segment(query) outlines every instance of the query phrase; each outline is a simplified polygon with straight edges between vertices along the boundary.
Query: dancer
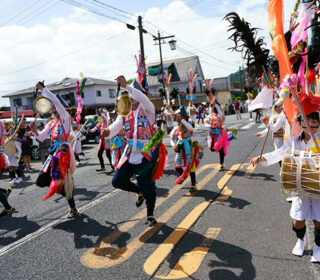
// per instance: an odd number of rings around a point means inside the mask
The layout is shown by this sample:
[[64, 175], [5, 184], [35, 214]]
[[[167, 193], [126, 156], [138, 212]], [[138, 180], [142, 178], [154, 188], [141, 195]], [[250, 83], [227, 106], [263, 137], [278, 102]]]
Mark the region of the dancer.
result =
[[11, 195], [12, 189], [10, 187], [7, 189], [0, 188], [0, 201], [4, 208], [0, 213], [0, 217], [8, 215], [16, 211], [16, 209], [9, 204], [8, 200], [10, 193]]
[[[14, 134], [16, 135], [11, 136], [11, 138], [9, 141], [13, 143], [11, 148], [13, 149], [11, 155], [7, 155], [7, 163], [9, 172], [10, 180], [11, 178], [10, 184], [14, 184], [23, 182], [23, 181], [20, 169], [18, 168], [19, 166], [19, 161], [22, 152], [20, 143], [18, 141], [18, 135]], [[4, 144], [6, 145], [10, 145], [8, 142]]]
[[70, 135], [73, 137], [72, 141], [72, 145], [76, 161], [77, 167], [80, 163], [80, 159], [79, 155], [86, 155], [82, 152], [82, 148], [81, 141], [85, 139], [85, 137], [81, 132], [79, 126], [76, 122], [73, 122], [72, 125], [72, 130]]
[[[320, 262], [320, 200], [312, 198], [299, 197], [296, 192], [292, 202], [290, 213], [293, 222], [293, 226], [292, 228], [298, 239], [291, 253], [299, 257], [303, 255], [306, 242], [305, 236], [306, 230], [305, 219], [312, 219], [314, 224], [315, 243], [313, 249], [313, 254], [310, 262]], [[255, 165], [260, 162], [262, 166], [268, 166], [273, 164], [282, 160], [286, 150], [292, 146], [299, 151], [304, 151], [309, 148], [309, 143], [313, 141], [305, 123], [300, 114], [298, 115], [297, 120], [302, 129], [301, 133], [288, 141], [280, 148], [270, 153], [264, 154], [260, 158], [260, 156], [250, 159], [250, 164]], [[315, 111], [306, 116], [311, 128], [311, 131], [315, 136], [317, 140], [320, 139], [319, 132], [318, 134], [320, 124], [319, 117], [319, 112]]]
[[172, 130], [174, 126], [173, 117], [173, 111], [171, 105], [166, 105], [168, 106], [165, 106], [164, 114], [166, 123], [167, 133], [167, 134], [171, 134], [170, 133]]
[[[153, 104], [146, 95], [139, 90], [126, 84], [126, 79], [122, 76], [117, 77], [117, 83], [128, 91], [128, 95], [131, 99], [132, 103], [132, 109], [129, 115], [124, 118], [120, 114], [112, 125], [105, 129], [103, 135], [107, 137], [111, 138], [118, 134], [124, 126], [125, 135], [127, 143], [123, 154], [113, 178], [112, 183], [114, 187], [127, 191], [137, 193], [136, 207], [141, 207], [145, 198], [147, 209], [147, 220], [146, 224], [151, 227], [157, 223], [154, 214], [154, 210], [156, 198], [155, 184], [152, 177], [152, 157], [150, 153], [143, 152], [143, 147], [153, 135], [153, 125], [155, 121], [155, 108]], [[135, 173], [138, 184], [134, 184], [130, 179]]]
[[56, 193], [60, 194], [65, 197], [70, 207], [70, 210], [68, 216], [69, 218], [78, 216], [80, 213], [76, 207], [74, 199], [74, 188], [72, 176], [75, 172], [76, 166], [73, 150], [68, 140], [70, 135], [71, 127], [71, 117], [60, 102], [57, 97], [46, 88], [42, 82], [38, 82], [35, 87], [42, 92], [42, 96], [50, 100], [53, 104], [51, 112], [54, 118], [54, 119], [47, 123], [42, 131], [38, 132], [34, 121], [30, 125], [32, 131], [35, 136], [40, 142], [45, 140], [51, 134], [51, 141], [52, 145], [49, 150], [51, 154], [47, 159], [42, 168], [36, 183], [39, 187], [49, 186], [49, 194], [42, 200], [45, 200]]
[[7, 164], [6, 159], [6, 155], [4, 153], [4, 145], [6, 138], [6, 131], [5, 126], [1, 120], [0, 123], [0, 176], [2, 176], [2, 173], [5, 168], [6, 170]]
[[220, 171], [226, 171], [224, 164], [224, 159], [226, 155], [226, 149], [229, 143], [228, 138], [227, 132], [223, 130], [222, 126], [225, 120], [225, 117], [221, 110], [220, 105], [214, 98], [211, 105], [211, 111], [210, 115], [206, 117], [205, 123], [205, 127], [209, 127], [208, 136], [208, 146], [211, 152], [218, 152], [220, 159]]
[[[273, 108], [272, 116], [270, 118], [267, 116], [263, 118], [264, 123], [269, 127], [272, 132], [272, 136], [274, 143], [274, 145], [275, 149], [279, 149], [284, 143], [284, 128], [286, 120], [286, 117], [283, 111], [282, 105], [274, 105]], [[257, 133], [256, 136], [266, 136], [268, 129], [269, 128], [267, 128], [262, 131]]]
[[190, 115], [190, 119], [189, 121], [192, 125], [193, 129], [195, 127], [195, 123], [197, 115], [197, 110], [195, 106], [193, 101], [189, 100], [189, 102], [187, 110], [189, 117]]
[[[193, 129], [192, 125], [188, 121], [189, 117], [183, 105], [175, 113], [177, 118], [178, 126], [175, 127], [170, 134], [171, 139], [170, 143], [176, 153], [175, 158], [175, 169], [179, 175], [178, 179], [175, 183], [181, 184], [186, 178], [190, 172], [191, 186], [188, 191], [192, 194], [198, 191], [196, 184], [196, 175], [195, 171], [200, 162], [198, 157], [199, 153], [199, 148], [196, 142], [193, 142], [191, 138], [192, 137]], [[187, 169], [183, 170], [184, 166]]]
[[111, 168], [110, 174], [114, 173], [115, 171], [112, 161], [110, 147], [110, 140], [105, 138], [102, 134], [103, 130], [109, 126], [110, 124], [110, 120], [106, 114], [104, 113], [102, 108], [99, 108], [99, 110], [98, 114], [103, 117], [103, 121], [102, 122], [97, 124], [93, 129], [88, 128], [88, 133], [94, 132], [97, 130], [101, 131], [100, 132], [100, 140], [98, 150], [98, 154], [97, 154], [100, 164], [100, 169], [96, 169], [97, 172], [101, 172], [106, 171], [105, 164], [104, 166], [103, 152], [106, 151], [106, 155], [109, 161]]

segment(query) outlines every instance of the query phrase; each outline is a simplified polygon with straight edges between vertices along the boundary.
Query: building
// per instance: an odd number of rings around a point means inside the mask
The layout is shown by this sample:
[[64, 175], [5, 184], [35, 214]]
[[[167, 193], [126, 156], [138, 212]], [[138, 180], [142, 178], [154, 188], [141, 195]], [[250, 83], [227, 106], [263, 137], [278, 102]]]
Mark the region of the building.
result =
[[[115, 103], [116, 99], [116, 91], [117, 87], [116, 82], [112, 81], [105, 80], [92, 78], [88, 77], [86, 83], [82, 96], [85, 107], [94, 109], [99, 106], [109, 107], [113, 107]], [[59, 93], [69, 106], [76, 106], [76, 98], [75, 94], [77, 87], [77, 79], [67, 77], [62, 80], [51, 84], [46, 85], [48, 89], [54, 93]], [[29, 110], [33, 109], [34, 93], [35, 87], [30, 87], [28, 88], [4, 95], [2, 96], [10, 99], [10, 104], [11, 110], [15, 110], [17, 105], [19, 110]]]
[[[194, 86], [196, 99], [194, 103], [198, 104], [203, 102], [207, 102], [207, 97], [204, 91], [204, 76], [198, 55], [190, 57], [168, 60], [163, 61], [163, 71], [167, 77], [168, 77], [171, 72], [172, 76], [170, 86], [170, 91], [174, 88], [178, 88], [180, 95], [180, 100], [185, 106], [188, 102], [185, 97], [186, 97], [187, 88], [189, 88], [189, 81], [187, 76], [190, 71], [193, 73], [197, 73], [198, 75], [193, 84]], [[163, 106], [163, 97], [160, 96], [159, 90], [163, 88], [161, 75], [160, 74], [160, 62], [150, 63], [146, 65], [147, 71], [147, 80], [149, 88], [149, 96], [153, 103], [155, 104], [156, 108]], [[179, 106], [179, 100], [177, 98], [174, 105]]]
[[230, 78], [228, 77], [223, 77], [219, 78], [215, 78], [212, 83], [211, 88], [211, 89], [214, 88], [217, 101], [221, 104], [229, 105], [232, 104], [232, 91], [231, 87]]

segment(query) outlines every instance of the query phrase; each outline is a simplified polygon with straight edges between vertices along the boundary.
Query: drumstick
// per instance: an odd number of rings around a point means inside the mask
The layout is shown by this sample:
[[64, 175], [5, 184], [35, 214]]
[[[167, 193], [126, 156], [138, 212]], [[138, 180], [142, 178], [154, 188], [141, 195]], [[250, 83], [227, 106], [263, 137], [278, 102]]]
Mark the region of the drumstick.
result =
[[259, 158], [260, 159], [262, 159], [262, 156], [266, 142], [269, 134], [270, 128], [270, 127], [269, 125], [267, 132], [263, 145], [261, 151]]

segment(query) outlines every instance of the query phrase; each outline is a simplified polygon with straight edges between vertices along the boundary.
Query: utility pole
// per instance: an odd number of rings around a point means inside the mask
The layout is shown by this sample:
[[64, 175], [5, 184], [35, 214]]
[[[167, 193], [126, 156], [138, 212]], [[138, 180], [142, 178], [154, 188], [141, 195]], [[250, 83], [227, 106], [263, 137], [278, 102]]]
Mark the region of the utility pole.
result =
[[242, 75], [241, 66], [239, 66], [240, 81], [240, 91], [241, 89], [240, 93], [241, 99], [242, 97], [242, 88], [243, 90], [242, 81]]
[[[162, 53], [161, 44], [165, 43], [164, 39], [166, 39], [175, 37], [175, 35], [165, 36], [161, 37], [159, 30], [158, 32], [158, 36], [153, 36], [155, 43], [155, 45], [159, 45], [160, 59], [160, 74], [162, 77], [163, 73], [163, 64]], [[172, 40], [168, 42], [170, 45], [171, 50], [175, 50], [175, 47], [176, 41], [172, 39]], [[164, 89], [165, 89], [165, 87], [163, 79], [162, 80], [162, 84]]]
[[144, 49], [143, 36], [143, 32], [145, 32], [142, 25], [142, 17], [140, 16], [138, 16], [138, 24], [139, 32], [140, 46], [140, 50], [142, 57], [142, 65], [144, 69], [143, 77], [146, 83], [146, 75], [145, 58]]

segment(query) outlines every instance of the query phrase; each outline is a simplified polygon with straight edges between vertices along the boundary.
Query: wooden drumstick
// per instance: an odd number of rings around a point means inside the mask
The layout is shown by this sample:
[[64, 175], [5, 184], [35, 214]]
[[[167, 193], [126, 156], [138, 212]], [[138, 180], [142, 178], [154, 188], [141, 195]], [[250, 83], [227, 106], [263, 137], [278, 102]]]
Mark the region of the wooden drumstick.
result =
[[263, 153], [266, 142], [267, 141], [270, 129], [270, 127], [269, 125], [267, 132], [263, 145], [261, 151], [259, 158], [260, 160], [262, 157]]

